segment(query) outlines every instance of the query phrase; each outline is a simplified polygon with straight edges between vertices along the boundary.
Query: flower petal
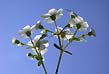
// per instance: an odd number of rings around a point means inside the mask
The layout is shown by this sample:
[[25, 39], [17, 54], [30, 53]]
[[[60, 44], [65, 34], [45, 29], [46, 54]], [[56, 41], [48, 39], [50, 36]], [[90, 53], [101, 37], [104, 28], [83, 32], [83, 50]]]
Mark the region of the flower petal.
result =
[[47, 12], [51, 15], [53, 15], [57, 13], [57, 10], [53, 8], [51, 9]]

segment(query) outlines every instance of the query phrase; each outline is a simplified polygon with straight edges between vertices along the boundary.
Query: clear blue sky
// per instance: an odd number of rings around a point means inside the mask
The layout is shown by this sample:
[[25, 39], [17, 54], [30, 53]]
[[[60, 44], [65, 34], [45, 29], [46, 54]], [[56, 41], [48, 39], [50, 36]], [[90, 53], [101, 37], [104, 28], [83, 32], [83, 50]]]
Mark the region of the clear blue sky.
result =
[[[31, 61], [27, 56], [26, 58], [26, 53], [29, 52], [25, 47], [20, 47], [14, 46], [11, 44], [11, 40], [14, 35], [18, 37], [19, 39], [23, 40], [17, 34], [18, 30], [22, 28], [27, 24], [32, 25], [38, 20], [40, 20], [43, 22], [44, 22], [39, 16], [44, 13], [48, 11], [50, 8], [54, 8], [58, 9], [61, 8], [65, 9], [66, 8], [74, 10], [75, 12], [85, 18], [88, 22], [90, 26], [91, 27], [92, 27], [96, 30], [97, 36], [96, 38], [87, 38], [87, 43], [82, 42], [78, 43], [72, 43], [70, 47], [68, 47], [69, 49], [73, 54], [72, 56], [69, 56], [65, 54], [64, 55], [62, 59], [61, 65], [60, 67], [59, 74], [109, 74], [109, 32], [109, 8], [108, 10], [109, 5], [109, 1], [107, 0], [0, 0], [0, 42], [1, 40], [0, 47], [0, 74], [44, 74], [42, 68], [38, 69], [36, 67], [36, 63], [35, 61]], [[47, 53], [45, 55], [45, 64], [47, 68], [48, 74], [54, 74], [57, 62], [59, 51], [52, 46], [53, 44], [53, 40], [51, 39], [49, 40], [51, 43]], [[57, 21], [63, 26], [64, 20], [66, 16], [63, 16], [62, 21], [60, 20]], [[46, 27], [50, 28], [51, 25], [46, 23], [44, 23]]]

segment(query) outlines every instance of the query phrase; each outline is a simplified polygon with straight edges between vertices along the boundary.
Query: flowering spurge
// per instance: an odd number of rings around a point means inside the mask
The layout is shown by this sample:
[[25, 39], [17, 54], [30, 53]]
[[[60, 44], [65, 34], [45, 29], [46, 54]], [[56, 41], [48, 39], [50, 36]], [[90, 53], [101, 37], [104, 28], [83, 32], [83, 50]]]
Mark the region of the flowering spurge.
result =
[[24, 44], [17, 39], [15, 38], [17, 37], [13, 37], [12, 40], [12, 44], [14, 44], [18, 46], [23, 46]]
[[[35, 53], [37, 54], [36, 51], [40, 52], [42, 56], [43, 55], [47, 52], [47, 48], [49, 45], [47, 40], [39, 39], [43, 36], [41, 35], [35, 35], [37, 36], [33, 39], [35, 40], [32, 40], [34, 44], [34, 46], [33, 45], [31, 41], [29, 41], [27, 45], [31, 48], [32, 48]], [[34, 47], [35, 46], [35, 49]]]
[[53, 8], [49, 10], [48, 13], [43, 14], [41, 17], [45, 19], [45, 21], [49, 23], [53, 23], [55, 20], [60, 18], [63, 14], [62, 11], [63, 13], [63, 9], [61, 8], [58, 10], [57, 10]]

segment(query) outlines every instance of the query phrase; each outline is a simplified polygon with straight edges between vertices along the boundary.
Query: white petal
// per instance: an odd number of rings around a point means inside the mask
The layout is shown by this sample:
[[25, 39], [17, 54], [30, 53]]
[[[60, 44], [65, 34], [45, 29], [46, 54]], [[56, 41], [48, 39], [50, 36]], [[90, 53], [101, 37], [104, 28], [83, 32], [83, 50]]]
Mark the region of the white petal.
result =
[[12, 40], [12, 44], [15, 44], [16, 37], [13, 37]]
[[22, 38], [28, 38], [28, 37], [23, 30], [19, 30], [19, 32], [18, 32]]
[[47, 13], [40, 16], [43, 18], [47, 18], [51, 16], [49, 13]]
[[46, 46], [44, 47], [48, 47], [49, 45], [48, 41], [47, 43], [43, 44], [44, 45]]
[[49, 17], [44, 19], [46, 20], [45, 21], [48, 23], [53, 23], [54, 21]]
[[32, 31], [36, 29], [36, 25], [33, 25], [31, 28]]
[[70, 24], [70, 27], [73, 27], [74, 25], [73, 19], [71, 17], [68, 23]]
[[68, 39], [72, 38], [73, 35], [66, 35], [67, 40]]
[[43, 55], [47, 52], [47, 48], [46, 48], [42, 50], [41, 51], [41, 55]]
[[31, 27], [28, 25], [23, 28], [23, 29], [27, 31], [31, 30]]
[[56, 17], [56, 19], [58, 19], [63, 15], [62, 11], [63, 13], [63, 9], [59, 9], [57, 12]]
[[41, 35], [36, 35], [34, 39], [35, 43], [36, 42], [40, 39]]
[[32, 43], [31, 42], [30, 40], [27, 44], [28, 46], [33, 47]]
[[76, 25], [77, 22], [78, 23], [83, 22], [84, 21], [82, 17], [78, 16], [73, 19]]
[[49, 10], [48, 13], [52, 15], [56, 14], [57, 12], [57, 10], [53, 8]]
[[46, 48], [45, 45], [40, 45], [39, 50], [40, 51], [45, 49]]
[[57, 12], [57, 14], [62, 14], [63, 10], [61, 7]]

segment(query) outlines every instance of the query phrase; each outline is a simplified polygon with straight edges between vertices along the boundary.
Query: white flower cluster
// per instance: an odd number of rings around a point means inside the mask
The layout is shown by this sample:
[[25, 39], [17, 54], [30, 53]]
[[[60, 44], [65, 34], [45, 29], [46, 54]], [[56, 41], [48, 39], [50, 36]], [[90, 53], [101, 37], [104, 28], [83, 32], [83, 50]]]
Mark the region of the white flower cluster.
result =
[[[37, 55], [36, 51], [40, 52], [42, 56], [43, 55], [47, 52], [47, 48], [49, 44], [48, 45], [48, 40], [39, 39], [43, 36], [41, 35], [36, 35], [34, 39], [34, 41], [33, 39], [31, 43], [31, 39], [27, 44], [24, 44], [18, 40], [17, 41], [16, 37], [13, 37], [12, 42], [12, 43], [17, 45], [18, 46], [25, 46], [23, 45], [29, 46], [32, 50], [33, 48], [33, 50]], [[32, 33], [34, 32], [34, 30], [40, 29], [44, 29], [44, 27], [42, 26], [40, 21], [37, 21], [37, 23], [31, 27], [30, 26], [30, 25], [25, 26], [22, 30], [18, 30], [20, 31], [18, 32], [21, 37], [24, 38], [30, 38]], [[35, 46], [33, 46], [32, 42], [33, 42]], [[38, 45], [38, 46], [37, 47], [37, 45]], [[35, 47], [35, 48], [34, 49], [34, 47]]]
[[[78, 15], [74, 12], [70, 10], [66, 9], [68, 12], [70, 16], [70, 20], [69, 18], [68, 22], [63, 28], [58, 25], [56, 21], [57, 19], [61, 18], [62, 15], [63, 17], [63, 9], [61, 8], [58, 10], [54, 8], [51, 9], [46, 13], [40, 16], [48, 23], [52, 23], [51, 24], [53, 23], [55, 27], [53, 31], [45, 28], [40, 21], [36, 21], [38, 22], [36, 24], [32, 26], [28, 25], [26, 26], [18, 32], [21, 37], [22, 38], [27, 38], [31, 40], [26, 43], [24, 43], [20, 41], [14, 37], [13, 36], [12, 43], [18, 46], [28, 46], [28, 48], [32, 49], [34, 53], [35, 54], [29, 53], [28, 52], [28, 56], [32, 58], [32, 59], [36, 59], [38, 61], [38, 65], [39, 67], [42, 63], [43, 69], [44, 67], [45, 74], [47, 74], [46, 69], [45, 69], [43, 61], [44, 59], [43, 57], [46, 52], [47, 52], [47, 48], [49, 45], [48, 40], [43, 39], [48, 36], [53, 37], [51, 36], [55, 36], [58, 40], [59, 44], [55, 43], [54, 42], [54, 47], [55, 47], [61, 51], [60, 53], [60, 57], [62, 57], [63, 52], [67, 53], [68, 54], [72, 55], [72, 53], [66, 50], [65, 50], [69, 45], [72, 41], [79, 41], [79, 42], [83, 40], [86, 40], [84, 39], [88, 36], [91, 36], [96, 37], [96, 34], [94, 29], [92, 27], [88, 33], [84, 34], [81, 35], [81, 34], [77, 36], [77, 32], [81, 31], [84, 32], [82, 31], [87, 31], [87, 30], [89, 27], [88, 23], [80, 16]], [[35, 39], [31, 39], [34, 37], [33, 36], [32, 34], [36, 31], [34, 30], [41, 30], [40, 35], [37, 35], [33, 38]], [[60, 61], [59, 62], [58, 60], [58, 64], [57, 68], [56, 73], [57, 74], [59, 65], [60, 63]], [[61, 60], [61, 58], [59, 58], [59, 60]]]

